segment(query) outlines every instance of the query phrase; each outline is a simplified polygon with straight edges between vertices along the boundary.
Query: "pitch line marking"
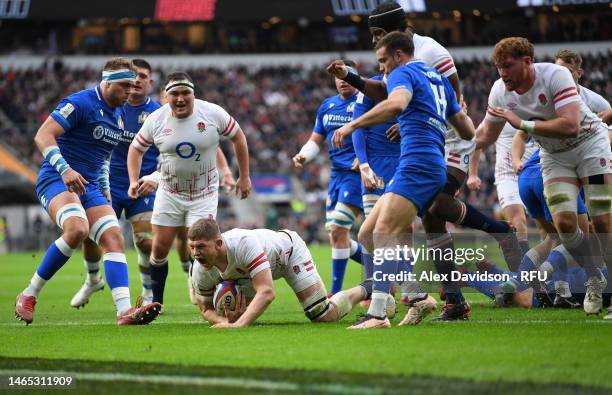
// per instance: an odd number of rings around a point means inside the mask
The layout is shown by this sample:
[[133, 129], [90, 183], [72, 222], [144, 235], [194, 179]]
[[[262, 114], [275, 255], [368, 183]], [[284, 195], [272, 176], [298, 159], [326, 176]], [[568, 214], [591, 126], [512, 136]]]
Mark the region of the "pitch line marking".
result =
[[127, 373], [112, 373], [88, 372], [33, 370], [23, 369], [0, 369], [0, 375], [9, 376], [71, 376], [78, 380], [93, 381], [124, 381], [136, 383], [151, 384], [187, 385], [207, 387], [222, 387], [291, 392], [306, 392], [313, 391], [334, 394], [361, 394], [365, 395], [376, 394], [383, 394], [383, 390], [370, 387], [354, 386], [347, 386], [340, 384], [300, 384], [283, 381], [249, 379], [226, 377], [208, 377], [157, 375], [131, 374]]

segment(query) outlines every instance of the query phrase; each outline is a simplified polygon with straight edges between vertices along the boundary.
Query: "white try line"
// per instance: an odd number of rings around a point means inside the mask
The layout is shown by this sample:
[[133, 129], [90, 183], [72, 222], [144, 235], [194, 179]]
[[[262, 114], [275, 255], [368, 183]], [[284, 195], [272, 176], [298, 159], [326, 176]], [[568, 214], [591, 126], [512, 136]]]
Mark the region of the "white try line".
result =
[[[590, 325], [612, 325], [612, 320], [605, 320], [602, 318], [593, 318], [595, 319], [572, 320], [548, 320], [544, 319], [524, 320], [515, 320], [511, 319], [505, 320], [476, 320], [472, 319], [465, 321], [433, 322], [424, 321], [418, 326], [429, 325], [445, 325], [449, 324], [460, 325], [469, 325], [476, 324], [481, 325], [504, 324], [570, 324], [581, 325], [585, 324]], [[32, 325], [44, 327], [81, 326], [116, 326], [115, 320], [109, 319], [110, 320], [90, 321], [54, 321], [50, 320], [42, 321], [37, 321]], [[162, 318], [154, 321], [151, 325], [155, 326], [162, 325], [196, 325], [208, 327], [207, 323], [201, 319], [168, 321]], [[16, 319], [15, 322], [0, 322], [0, 327], [6, 327], [25, 326], [25, 323]], [[257, 326], [260, 328], [267, 326], [265, 323]], [[278, 329], [278, 326], [273, 327]]]
[[0, 376], [69, 376], [77, 380], [76, 384], [78, 387], [78, 380], [106, 382], [113, 381], [120, 381], [136, 383], [151, 384], [185, 385], [207, 387], [219, 387], [249, 389], [271, 391], [296, 392], [300, 393], [319, 392], [334, 394], [360, 394], [367, 395], [384, 393], [383, 389], [379, 388], [337, 384], [301, 384], [285, 381], [263, 380], [243, 378], [221, 377], [211, 377], [156, 375], [117, 373], [58, 371], [16, 369], [0, 369]]

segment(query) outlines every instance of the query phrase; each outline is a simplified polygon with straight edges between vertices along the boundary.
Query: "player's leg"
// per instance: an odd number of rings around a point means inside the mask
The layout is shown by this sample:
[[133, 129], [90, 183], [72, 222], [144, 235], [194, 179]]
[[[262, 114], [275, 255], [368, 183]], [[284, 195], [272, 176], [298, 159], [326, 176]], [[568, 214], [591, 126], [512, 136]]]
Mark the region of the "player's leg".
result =
[[68, 260], [74, 251], [88, 235], [88, 223], [86, 215], [78, 197], [75, 193], [67, 192], [65, 187], [58, 173], [56, 181], [43, 184], [40, 179], [37, 185], [38, 196], [50, 217], [62, 230], [62, 235], [47, 250], [39, 266], [31, 279], [29, 285], [17, 297], [15, 312], [17, 316], [28, 324], [32, 322], [36, 301], [42, 289], [51, 278]]
[[330, 216], [331, 220], [330, 227], [330, 240], [332, 247], [332, 283], [330, 293], [332, 295], [342, 290], [343, 282], [345, 274], [347, 262], [351, 255], [351, 243], [350, 230], [361, 210], [350, 203], [338, 202]]
[[145, 305], [151, 302], [153, 298], [152, 289], [152, 284], [150, 272], [150, 257], [152, 249], [152, 227], [150, 221], [152, 214], [152, 210], [132, 215], [127, 218], [131, 225], [134, 244], [137, 254], [137, 259], [142, 288], [141, 294]]
[[193, 261], [193, 258], [191, 257], [187, 241], [188, 227], [182, 227], [178, 229], [175, 243], [175, 247], [177, 251], [179, 258], [181, 266], [184, 272], [189, 273], [189, 268]]
[[93, 200], [90, 207], [86, 209], [88, 219], [91, 224], [89, 238], [95, 241], [102, 249], [104, 253], [103, 257], [104, 269], [107, 284], [109, 285], [116, 308], [118, 325], [132, 325], [147, 324], [153, 321], [159, 313], [161, 306], [155, 303], [142, 307], [132, 308], [130, 298], [127, 261], [125, 255], [124, 241], [118, 220], [112, 208], [102, 200]]
[[87, 237], [83, 243], [83, 250], [84, 262], [87, 272], [87, 276], [84, 283], [77, 293], [73, 297], [70, 303], [72, 307], [79, 308], [83, 306], [89, 302], [89, 299], [92, 294], [103, 289], [104, 287], [104, 281], [100, 273], [100, 265], [102, 257], [102, 250], [97, 244]]
[[150, 271], [153, 297], [153, 301], [163, 305], [164, 301], [164, 295], [165, 285], [168, 274], [168, 256], [177, 233], [180, 226], [168, 226], [152, 224], [153, 232], [152, 251], [150, 261]]
[[528, 237], [527, 220], [525, 213], [525, 209], [521, 200], [519, 189], [518, 180], [516, 179], [503, 179], [496, 182], [496, 188], [501, 209], [504, 217], [516, 231], [517, 237], [522, 255], [524, 255], [529, 249]]

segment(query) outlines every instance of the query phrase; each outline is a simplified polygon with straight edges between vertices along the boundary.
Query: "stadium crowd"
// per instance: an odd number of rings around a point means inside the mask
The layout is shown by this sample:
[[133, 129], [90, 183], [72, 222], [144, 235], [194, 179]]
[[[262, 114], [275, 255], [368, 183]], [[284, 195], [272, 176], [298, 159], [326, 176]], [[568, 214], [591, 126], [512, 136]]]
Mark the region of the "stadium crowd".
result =
[[[198, 95], [231, 111], [239, 122], [249, 140], [252, 174], [277, 173], [292, 173], [299, 177], [306, 191], [326, 191], [329, 168], [327, 155], [320, 155], [318, 160], [300, 171], [294, 170], [291, 158], [307, 140], [313, 126], [316, 112], [323, 99], [336, 93], [331, 79], [323, 68], [311, 69], [278, 66], [253, 69], [243, 67], [217, 68], [203, 68], [187, 70], [194, 79]], [[0, 71], [0, 108], [12, 121], [13, 125], [7, 124], [0, 125], [0, 141], [16, 150], [26, 162], [36, 165], [42, 164], [42, 157], [32, 142], [35, 132], [61, 98], [81, 89], [92, 87], [99, 82], [99, 71], [94, 69], [67, 70], [60, 61], [50, 61], [38, 69]], [[462, 87], [470, 115], [477, 124], [482, 120], [490, 87], [498, 75], [488, 58], [457, 62], [457, 68], [462, 79]], [[461, 193], [469, 203], [490, 214], [496, 213], [498, 205], [494, 184], [494, 147], [490, 147], [481, 158], [480, 175], [484, 185], [477, 193], [464, 188]], [[607, 97], [612, 97], [612, 51], [605, 54], [585, 55], [583, 67], [586, 71], [581, 84]], [[304, 230], [311, 241], [315, 236], [307, 229], [315, 229], [324, 214], [321, 201], [320, 217], [314, 218], [297, 216], [288, 223], [278, 224]], [[362, 75], [371, 75], [375, 73], [374, 64], [360, 65]], [[164, 77], [156, 72], [155, 81], [161, 81]]]

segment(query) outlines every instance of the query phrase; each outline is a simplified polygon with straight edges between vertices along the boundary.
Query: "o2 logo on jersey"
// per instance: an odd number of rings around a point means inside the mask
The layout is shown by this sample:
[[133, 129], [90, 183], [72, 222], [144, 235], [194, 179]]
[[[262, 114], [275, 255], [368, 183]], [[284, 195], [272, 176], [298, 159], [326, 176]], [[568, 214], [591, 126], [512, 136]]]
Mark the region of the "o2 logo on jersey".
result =
[[199, 161], [200, 159], [200, 154], [198, 153], [197, 152], [196, 148], [192, 143], [188, 142], [180, 142], [176, 147], [176, 153], [180, 158], [185, 159], [189, 159], [193, 157], [194, 156], [196, 157], [195, 161]]
[[104, 127], [100, 125], [99, 125], [95, 127], [93, 133], [93, 137], [97, 140], [101, 139], [104, 135]]

